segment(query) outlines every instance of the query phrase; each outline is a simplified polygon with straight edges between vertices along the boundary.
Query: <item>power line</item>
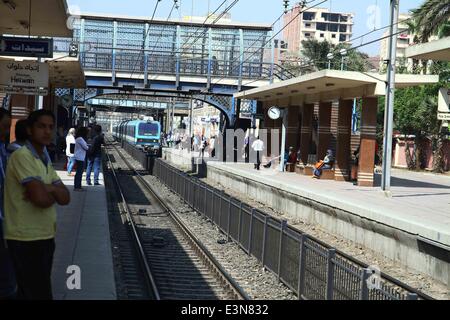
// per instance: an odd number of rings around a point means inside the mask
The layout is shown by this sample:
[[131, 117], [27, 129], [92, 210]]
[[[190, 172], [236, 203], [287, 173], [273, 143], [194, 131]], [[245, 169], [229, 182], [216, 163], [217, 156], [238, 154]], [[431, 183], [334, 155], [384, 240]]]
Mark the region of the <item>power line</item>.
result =
[[[183, 44], [183, 46], [187, 46], [187, 50], [183, 50], [180, 52], [176, 52], [181, 55], [186, 54], [188, 49], [192, 47], [198, 40], [199, 39], [206, 34], [207, 30], [205, 27], [206, 27], [206, 23], [210, 16], [212, 15], [220, 9], [228, 0], [226, 0], [222, 2], [222, 3], [212, 14], [207, 17], [202, 25], [204, 29], [202, 33], [196, 37], [192, 43], [187, 43], [187, 42], [192, 36], [192, 35], [188, 37], [187, 41]], [[230, 10], [241, 0], [234, 0], [229, 6], [225, 8], [223, 12], [217, 17], [215, 19], [210, 25], [214, 25], [216, 23]], [[196, 32], [202, 27], [200, 27], [195, 31], [194, 35], [198, 33]]]
[[[305, 11], [311, 9], [320, 5], [330, 0], [322, 0], [322, 1], [318, 3], [307, 8], [303, 8], [286, 24], [281, 29], [262, 45], [262, 49], [277, 36], [286, 28], [297, 18]], [[247, 57], [247, 59], [242, 62], [242, 64], [246, 62], [255, 55], [258, 51], [254, 51], [251, 55]], [[225, 78], [224, 76], [214, 83], [210, 85], [212, 87], [219, 82]], [[245, 56], [245, 53], [250, 53], [245, 51], [237, 58], [240, 59]], [[235, 66], [232, 70], [232, 71], [237, 70]], [[236, 66], [240, 68], [240, 65]], [[203, 90], [207, 90], [209, 89], [205, 89]]]
[[[141, 57], [142, 51], [140, 51], [138, 57], [135, 62], [133, 66], [132, 71], [130, 76], [130, 80], [131, 80], [135, 70], [136, 66], [138, 63]], [[149, 24], [153, 21], [157, 10], [160, 2], [161, 2], [161, 0], [157, 0], [157, 1], [154, 8], [152, 16], [150, 20]], [[145, 48], [145, 44], [150, 31], [150, 27], [149, 27], [144, 37], [142, 45], [142, 50], [146, 49]]]

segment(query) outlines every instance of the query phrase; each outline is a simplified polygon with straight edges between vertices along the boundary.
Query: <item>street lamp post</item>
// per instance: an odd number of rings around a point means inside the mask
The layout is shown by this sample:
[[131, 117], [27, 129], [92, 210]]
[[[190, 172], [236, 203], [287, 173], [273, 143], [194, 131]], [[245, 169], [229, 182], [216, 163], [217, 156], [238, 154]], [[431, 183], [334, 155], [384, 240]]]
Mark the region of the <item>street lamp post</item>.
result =
[[344, 69], [344, 66], [345, 58], [347, 54], [347, 50], [346, 49], [342, 49], [340, 50], [341, 60], [341, 71], [345, 70]]
[[396, 61], [397, 47], [397, 35], [399, 11], [399, 0], [390, 0], [391, 9], [390, 12], [389, 47], [389, 54], [387, 64], [387, 75], [386, 98], [385, 107], [384, 130], [384, 136], [383, 141], [384, 145], [383, 152], [383, 167], [381, 189], [388, 195], [390, 194], [391, 180], [392, 145], [394, 104], [395, 84]]
[[334, 57], [333, 53], [329, 53], [327, 54], [328, 64], [328, 69], [331, 69], [331, 61]]

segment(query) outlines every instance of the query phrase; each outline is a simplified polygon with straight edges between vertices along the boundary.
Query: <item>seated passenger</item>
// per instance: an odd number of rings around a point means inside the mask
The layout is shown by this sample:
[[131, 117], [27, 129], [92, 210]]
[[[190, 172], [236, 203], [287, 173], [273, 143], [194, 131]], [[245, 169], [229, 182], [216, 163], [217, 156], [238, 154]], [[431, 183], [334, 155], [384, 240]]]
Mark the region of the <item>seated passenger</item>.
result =
[[53, 113], [47, 110], [39, 110], [31, 113], [28, 119], [28, 130], [29, 138], [26, 145], [13, 153], [7, 167], [4, 200], [5, 215], [4, 224], [4, 234], [12, 259], [18, 286], [18, 298], [30, 300], [45, 300], [52, 299], [51, 274], [55, 243], [56, 209], [55, 204], [66, 205], [71, 201], [69, 192], [56, 173], [52, 165], [45, 147], [52, 142], [55, 119]]
[[329, 149], [323, 161], [319, 161], [316, 165], [315, 169], [314, 170], [314, 174], [312, 178], [319, 178], [322, 174], [322, 170], [327, 169], [331, 169], [333, 166], [334, 162], [334, 158], [333, 153], [331, 149]]
[[290, 164], [295, 164], [297, 161], [297, 152], [295, 152], [293, 146], [289, 147], [288, 159], [287, 160], [285, 163]]

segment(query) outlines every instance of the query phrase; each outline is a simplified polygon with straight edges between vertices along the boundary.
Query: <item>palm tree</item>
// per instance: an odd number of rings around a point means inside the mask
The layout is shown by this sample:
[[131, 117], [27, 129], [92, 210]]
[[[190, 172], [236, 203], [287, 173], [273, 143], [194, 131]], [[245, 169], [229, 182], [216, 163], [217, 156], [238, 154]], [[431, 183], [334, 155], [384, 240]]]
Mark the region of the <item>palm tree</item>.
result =
[[426, 0], [418, 9], [411, 10], [412, 18], [408, 24], [412, 33], [416, 33], [420, 42], [427, 42], [431, 35], [436, 35], [440, 37], [450, 36], [450, 25], [449, 21], [450, 17], [450, 0]]

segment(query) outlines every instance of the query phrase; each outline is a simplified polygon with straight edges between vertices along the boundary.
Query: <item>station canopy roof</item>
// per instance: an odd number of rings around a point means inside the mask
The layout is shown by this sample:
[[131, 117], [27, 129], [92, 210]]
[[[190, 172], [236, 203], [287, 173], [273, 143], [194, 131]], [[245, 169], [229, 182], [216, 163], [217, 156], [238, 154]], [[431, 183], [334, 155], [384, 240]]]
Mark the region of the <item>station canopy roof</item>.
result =
[[[17, 35], [23, 35], [28, 36], [29, 33], [28, 26], [31, 25], [31, 36], [52, 37], [72, 37], [72, 31], [67, 26], [68, 15], [67, 12], [67, 4], [65, 0], [41, 0], [37, 1], [21, 0], [0, 0], [0, 34]], [[31, 2], [31, 23], [29, 23], [30, 4]]]
[[[364, 73], [351, 71], [329, 70], [323, 70], [266, 86], [236, 93], [234, 97], [240, 99], [246, 99], [262, 101], [273, 101], [278, 99], [282, 99], [295, 97], [304, 103], [313, 103], [321, 101], [329, 101], [341, 99], [350, 99], [362, 97], [369, 97], [384, 96], [386, 87], [386, 75], [375, 73]], [[402, 88], [427, 84], [437, 83], [440, 78], [436, 75], [424, 75], [396, 74], [396, 88]]]
[[443, 61], [450, 61], [450, 37], [446, 37], [441, 39], [425, 43], [414, 45], [406, 48], [406, 57], [416, 59], [428, 60]]

